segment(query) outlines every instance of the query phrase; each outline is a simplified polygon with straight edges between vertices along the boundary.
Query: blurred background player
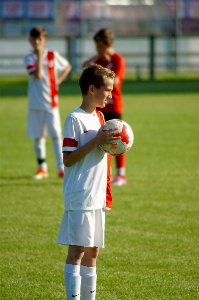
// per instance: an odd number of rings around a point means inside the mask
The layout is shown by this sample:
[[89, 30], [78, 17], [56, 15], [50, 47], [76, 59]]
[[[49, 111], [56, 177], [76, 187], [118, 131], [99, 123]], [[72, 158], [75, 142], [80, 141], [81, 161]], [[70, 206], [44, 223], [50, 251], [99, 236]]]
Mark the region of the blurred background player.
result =
[[[115, 52], [113, 47], [114, 35], [112, 31], [107, 28], [103, 28], [96, 33], [93, 38], [96, 46], [97, 55], [91, 58], [83, 63], [83, 67], [88, 66], [94, 64], [98, 64], [102, 66], [112, 70], [116, 75], [114, 83], [114, 88], [112, 92], [112, 97], [104, 108], [99, 108], [99, 110], [103, 112], [106, 121], [113, 119], [122, 119], [123, 103], [121, 89], [124, 78], [125, 72], [125, 62], [123, 57], [119, 53]], [[119, 186], [128, 184], [125, 176], [126, 170], [125, 166], [126, 160], [126, 153], [115, 157], [116, 161], [116, 167], [117, 171], [116, 175], [114, 179], [112, 179], [111, 184]]]
[[59, 231], [57, 242], [64, 245], [69, 245], [67, 257], [64, 272], [67, 300], [75, 299], [80, 300], [80, 289], [81, 287], [82, 300], [92, 300], [96, 299], [96, 283], [97, 279], [96, 264], [99, 248], [104, 248], [105, 210], [112, 208], [112, 200], [110, 182], [110, 170], [109, 157], [98, 145], [110, 143], [118, 139], [114, 135], [114, 128], [104, 132], [101, 127], [104, 122], [104, 118], [102, 113], [96, 110], [96, 107], [104, 107], [111, 96], [115, 74], [110, 70], [97, 65], [93, 65], [84, 69], [79, 80], [79, 84], [82, 94], [82, 104], [67, 116], [64, 126], [63, 155], [63, 159], [65, 167], [65, 172], [63, 185], [64, 197], [64, 212]]
[[38, 169], [36, 173], [33, 177], [35, 179], [40, 179], [48, 177], [48, 172], [46, 160], [46, 136], [50, 136], [52, 138], [53, 148], [55, 155], [57, 167], [57, 173], [59, 177], [63, 177], [64, 173], [62, 157], [62, 142], [61, 125], [58, 104], [58, 88], [61, 83], [68, 75], [71, 69], [71, 64], [56, 51], [49, 51], [43, 47], [45, 47], [47, 40], [47, 31], [42, 27], [39, 26], [34, 28], [30, 31], [29, 40], [33, 50], [24, 57], [24, 61], [27, 71], [30, 76], [29, 78], [28, 95], [28, 109], [27, 132], [27, 136], [34, 139], [34, 148], [38, 164]]

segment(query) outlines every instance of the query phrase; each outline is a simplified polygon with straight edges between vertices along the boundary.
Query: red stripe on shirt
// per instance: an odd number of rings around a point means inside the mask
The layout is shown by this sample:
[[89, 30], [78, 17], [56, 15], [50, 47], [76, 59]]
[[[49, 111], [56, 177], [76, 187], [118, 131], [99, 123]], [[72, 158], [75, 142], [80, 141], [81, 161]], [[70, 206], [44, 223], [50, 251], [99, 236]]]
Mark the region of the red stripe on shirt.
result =
[[33, 65], [28, 65], [26, 68], [27, 70], [32, 69], [36, 69], [37, 65], [35, 64], [31, 64]]
[[64, 138], [63, 143], [63, 147], [73, 147], [77, 148], [78, 142], [79, 141], [74, 140], [76, 139], [68, 138]]
[[102, 126], [105, 122], [104, 117], [103, 115], [100, 111], [96, 110], [97, 115], [100, 123]]
[[58, 93], [56, 85], [55, 77], [54, 62], [54, 53], [51, 51], [50, 50], [47, 54], [48, 67], [48, 71], [50, 84], [50, 89], [51, 103], [52, 107], [58, 107], [58, 103], [57, 99]]
[[111, 193], [111, 179], [110, 181], [111, 176], [110, 172], [111, 168], [111, 155], [109, 154], [107, 154], [107, 165], [108, 163], [107, 172], [107, 182], [106, 197], [106, 208], [107, 208], [111, 209], [112, 207], [113, 201]]
[[[107, 180], [106, 197], [106, 208], [112, 209], [110, 208], [112, 208], [113, 198], [112, 200], [111, 189], [111, 179], [110, 181], [111, 176], [110, 172], [111, 168], [111, 155], [107, 154]], [[104, 117], [102, 113], [103, 112], [97, 111], [96, 112], [100, 123], [102, 126], [105, 122]]]

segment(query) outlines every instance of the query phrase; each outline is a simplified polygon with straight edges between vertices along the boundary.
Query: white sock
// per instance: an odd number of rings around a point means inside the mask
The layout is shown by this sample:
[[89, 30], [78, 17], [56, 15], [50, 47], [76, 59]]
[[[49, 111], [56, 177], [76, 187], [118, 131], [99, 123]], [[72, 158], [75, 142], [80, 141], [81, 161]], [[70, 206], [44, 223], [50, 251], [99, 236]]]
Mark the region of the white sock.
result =
[[61, 138], [53, 138], [52, 140], [54, 153], [55, 155], [57, 167], [58, 172], [62, 171], [64, 169], [63, 166], [62, 148], [62, 142]]
[[96, 282], [97, 280], [96, 267], [89, 267], [81, 265], [80, 268], [80, 274], [82, 278], [81, 282], [81, 286], [82, 300], [94, 300], [96, 296]]
[[125, 176], [126, 170], [125, 168], [118, 168], [117, 171], [117, 175]]
[[64, 273], [65, 284], [66, 292], [66, 296], [67, 300], [80, 300], [80, 296], [81, 280], [80, 271], [80, 267], [79, 265], [65, 264]]
[[42, 137], [43, 138], [38, 139], [34, 139], [34, 148], [37, 160], [38, 159], [45, 159], [46, 157], [46, 139]]
[[48, 172], [48, 166], [46, 162], [42, 162], [44, 163], [39, 164], [38, 167], [47, 172]]

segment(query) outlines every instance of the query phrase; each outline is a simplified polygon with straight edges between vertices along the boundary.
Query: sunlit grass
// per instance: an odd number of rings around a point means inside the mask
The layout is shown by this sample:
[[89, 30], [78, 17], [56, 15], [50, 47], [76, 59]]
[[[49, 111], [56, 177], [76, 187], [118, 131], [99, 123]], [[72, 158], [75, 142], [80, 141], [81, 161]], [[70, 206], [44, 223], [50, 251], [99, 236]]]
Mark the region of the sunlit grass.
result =
[[[196, 300], [199, 296], [198, 268], [199, 188], [199, 162], [198, 158], [199, 148], [199, 94], [197, 88], [181, 93], [185, 84], [181, 82], [172, 94], [169, 85], [167, 91], [156, 93], [153, 84], [143, 83], [141, 90], [137, 84], [135, 93], [131, 85], [124, 95], [125, 108], [124, 119], [133, 129], [135, 137], [133, 148], [127, 153], [127, 173], [128, 185], [124, 187], [113, 187], [114, 205], [112, 211], [107, 212], [106, 221], [106, 248], [100, 251], [97, 268], [98, 278], [97, 300], [119, 300], [123, 299], [156, 300]], [[0, 144], [1, 214], [0, 224], [1, 230], [1, 275], [0, 298], [5, 300], [54, 299], [66, 299], [63, 280], [63, 269], [67, 248], [56, 244], [56, 238], [63, 209], [62, 190], [62, 180], [56, 176], [56, 166], [51, 141], [47, 140], [47, 158], [49, 166], [50, 177], [42, 181], [34, 181], [31, 177], [37, 167], [33, 150], [32, 140], [26, 138], [26, 95], [14, 93], [14, 89], [12, 96], [1, 96], [0, 107]], [[60, 106], [62, 123], [69, 112], [80, 104], [81, 97], [74, 84], [68, 87], [74, 94], [61, 93]], [[67, 83], [62, 89], [67, 91]]]

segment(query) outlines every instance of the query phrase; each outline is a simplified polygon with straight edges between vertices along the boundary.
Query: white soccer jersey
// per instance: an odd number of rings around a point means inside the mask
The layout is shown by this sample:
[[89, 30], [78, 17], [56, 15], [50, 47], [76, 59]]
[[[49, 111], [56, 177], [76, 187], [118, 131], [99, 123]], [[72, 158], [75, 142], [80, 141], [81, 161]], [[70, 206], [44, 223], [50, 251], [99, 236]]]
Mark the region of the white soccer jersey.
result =
[[[58, 107], [58, 86], [57, 82], [58, 78], [58, 73], [63, 71], [70, 63], [64, 58], [56, 51], [52, 51], [44, 50], [42, 58], [42, 79], [38, 79], [34, 76], [30, 76], [29, 80], [28, 95], [29, 105], [29, 109], [46, 110], [50, 111], [53, 107]], [[24, 61], [26, 69], [29, 74], [36, 70], [37, 66], [37, 56], [35, 53], [31, 52], [24, 57]]]
[[[70, 167], [65, 167], [65, 171], [63, 187], [63, 191], [65, 207], [65, 210], [91, 210], [107, 207], [107, 199], [109, 202], [109, 208], [111, 208], [112, 200], [110, 189], [110, 180], [108, 175], [109, 167], [107, 156], [99, 147], [96, 147], [87, 155], [82, 159]], [[68, 115], [65, 121], [64, 130], [63, 151], [73, 151], [79, 148], [95, 137], [99, 129], [104, 122], [103, 116], [101, 112], [96, 112], [94, 116], [77, 107], [72, 113]]]

